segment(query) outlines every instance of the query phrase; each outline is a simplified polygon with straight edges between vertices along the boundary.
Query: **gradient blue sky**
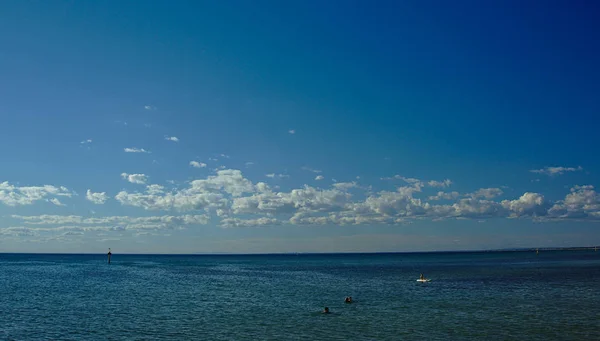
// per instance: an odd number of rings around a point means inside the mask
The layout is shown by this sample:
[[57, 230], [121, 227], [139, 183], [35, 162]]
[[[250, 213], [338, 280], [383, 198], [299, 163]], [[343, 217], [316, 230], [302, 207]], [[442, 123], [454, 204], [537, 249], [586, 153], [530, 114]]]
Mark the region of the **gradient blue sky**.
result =
[[306, 252], [443, 250], [586, 245], [600, 244], [600, 196], [594, 187], [600, 183], [598, 116], [600, 109], [599, 25], [600, 4], [590, 1], [377, 1], [3, 1], [0, 5], [0, 252], [103, 252], [110, 246], [117, 252], [180, 253], [207, 252]]

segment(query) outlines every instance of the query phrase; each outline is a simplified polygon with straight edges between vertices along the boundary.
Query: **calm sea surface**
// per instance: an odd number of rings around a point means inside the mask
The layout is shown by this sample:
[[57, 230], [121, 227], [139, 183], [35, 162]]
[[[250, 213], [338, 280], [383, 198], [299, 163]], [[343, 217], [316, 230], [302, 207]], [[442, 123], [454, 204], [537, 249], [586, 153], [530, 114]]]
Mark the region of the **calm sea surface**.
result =
[[[367, 340], [600, 340], [600, 251], [555, 251], [536, 254], [532, 252], [386, 254], [307, 255], [186, 256], [115, 255], [109, 266], [104, 255], [42, 255], [0, 254], [0, 340]], [[427, 284], [415, 282], [421, 272], [433, 280]], [[356, 303], [344, 304], [344, 298], [350, 294]], [[319, 314], [324, 306], [328, 306], [333, 314]]]

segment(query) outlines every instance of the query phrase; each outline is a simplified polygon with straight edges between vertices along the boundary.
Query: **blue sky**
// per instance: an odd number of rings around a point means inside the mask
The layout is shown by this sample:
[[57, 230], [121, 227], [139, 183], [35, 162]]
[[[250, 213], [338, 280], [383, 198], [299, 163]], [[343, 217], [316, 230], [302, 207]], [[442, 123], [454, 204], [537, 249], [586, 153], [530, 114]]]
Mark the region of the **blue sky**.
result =
[[600, 84], [598, 4], [581, 1], [505, 1], [492, 4], [475, 1], [380, 1], [377, 6], [365, 1], [220, 1], [129, 1], [11, 1], [0, 3], [0, 116], [3, 128], [0, 137], [0, 252], [103, 252], [110, 246], [117, 252], [178, 253], [211, 252], [308, 252], [448, 250], [600, 244], [599, 160], [596, 155]]

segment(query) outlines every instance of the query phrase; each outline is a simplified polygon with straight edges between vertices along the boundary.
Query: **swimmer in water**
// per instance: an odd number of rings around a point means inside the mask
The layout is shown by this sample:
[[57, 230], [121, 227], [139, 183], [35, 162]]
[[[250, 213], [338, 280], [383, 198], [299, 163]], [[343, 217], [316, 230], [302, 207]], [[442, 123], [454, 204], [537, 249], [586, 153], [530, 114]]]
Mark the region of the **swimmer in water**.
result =
[[420, 275], [420, 279], [423, 280], [425, 279], [423, 274], [421, 273]]
[[330, 312], [328, 307], [324, 307], [324, 309], [322, 313], [325, 314], [329, 314]]
[[352, 303], [352, 298], [353, 297], [349, 296], [345, 298], [345, 303]]

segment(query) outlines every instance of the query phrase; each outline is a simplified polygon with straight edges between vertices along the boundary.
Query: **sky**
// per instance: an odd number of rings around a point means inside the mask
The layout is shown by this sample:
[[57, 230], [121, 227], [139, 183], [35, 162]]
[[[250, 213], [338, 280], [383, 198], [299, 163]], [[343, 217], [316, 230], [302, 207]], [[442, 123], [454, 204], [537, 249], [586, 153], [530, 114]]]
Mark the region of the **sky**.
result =
[[600, 5], [592, 1], [377, 1], [49, 1], [1, 1], [0, 5], [0, 252], [92, 252], [141, 253], [393, 252], [600, 245], [600, 171], [598, 123], [600, 110], [600, 22]]

